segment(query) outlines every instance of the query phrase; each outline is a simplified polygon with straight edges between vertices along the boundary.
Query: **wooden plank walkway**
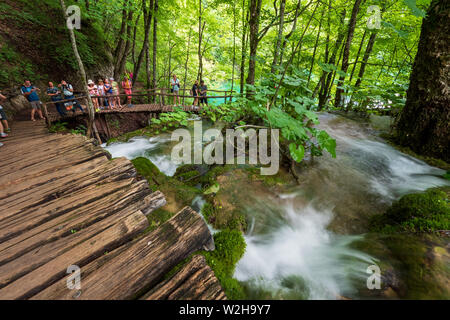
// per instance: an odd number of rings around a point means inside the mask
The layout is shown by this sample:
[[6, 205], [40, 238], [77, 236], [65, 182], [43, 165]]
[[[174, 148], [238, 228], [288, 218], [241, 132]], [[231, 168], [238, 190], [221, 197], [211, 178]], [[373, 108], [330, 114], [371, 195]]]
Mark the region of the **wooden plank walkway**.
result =
[[[135, 105], [131, 107], [124, 106], [123, 108], [110, 110], [106, 109], [101, 110], [96, 112], [96, 114], [106, 114], [129, 113], [145, 112], [156, 113], [161, 113], [172, 112], [174, 109], [174, 107], [170, 105], [166, 105], [162, 106], [159, 104], [144, 104], [140, 105]], [[58, 121], [68, 117], [79, 116], [84, 114], [78, 110], [75, 114], [72, 112], [68, 112], [66, 117], [62, 117], [55, 111], [49, 111], [49, 114], [48, 114], [50, 122]], [[183, 111], [190, 112], [197, 113], [203, 109], [201, 107], [183, 106]], [[83, 105], [85, 111], [87, 107]], [[52, 106], [51, 110], [56, 109]]]
[[[85, 137], [73, 135], [49, 134], [43, 121], [12, 123], [12, 132], [8, 138], [1, 140], [5, 144], [0, 149], [0, 299], [133, 299], [142, 297], [156, 299], [221, 299], [226, 298], [211, 269], [198, 257], [169, 279], [162, 279], [172, 268], [195, 251], [214, 248], [212, 237], [202, 218], [190, 208], [186, 208], [156, 230], [148, 233], [143, 232], [150, 226], [146, 216], [167, 203], [162, 192], [151, 192], [146, 181], [139, 178], [131, 162], [124, 158], [110, 160], [104, 150]], [[68, 278], [67, 267], [75, 265], [81, 268], [81, 289], [70, 290], [67, 285]]]

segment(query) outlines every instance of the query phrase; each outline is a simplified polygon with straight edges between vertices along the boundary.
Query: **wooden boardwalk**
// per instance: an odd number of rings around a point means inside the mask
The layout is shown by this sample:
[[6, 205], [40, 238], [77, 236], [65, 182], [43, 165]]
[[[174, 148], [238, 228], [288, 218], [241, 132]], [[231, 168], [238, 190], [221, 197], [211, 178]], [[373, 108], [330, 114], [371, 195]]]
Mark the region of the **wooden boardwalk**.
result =
[[[129, 113], [147, 112], [152, 113], [159, 113], [172, 112], [174, 109], [174, 107], [170, 105], [150, 104], [143, 104], [141, 105], [135, 105], [131, 107], [124, 106], [123, 108], [110, 110], [106, 109], [96, 111], [96, 114], [106, 114]], [[66, 117], [62, 117], [56, 112], [56, 108], [52, 106], [51, 111], [48, 112], [48, 115], [50, 122], [58, 121], [64, 119]], [[203, 109], [201, 107], [183, 106], [183, 111], [190, 112], [197, 113]], [[78, 111], [74, 114], [73, 112], [67, 112], [67, 118], [68, 117], [79, 116], [83, 115], [82, 111]], [[85, 111], [87, 107], [83, 105]]]
[[[146, 181], [139, 178], [131, 162], [124, 158], [110, 160], [105, 152], [84, 136], [49, 134], [43, 121], [13, 123], [11, 136], [1, 140], [4, 144], [0, 151], [0, 299], [224, 299], [225, 295], [211, 269], [207, 266], [203, 257], [195, 256], [192, 261], [169, 279], [164, 279], [164, 275], [180, 262], [195, 251], [214, 248], [212, 237], [202, 218], [188, 206], [153, 232], [144, 232], [150, 226], [146, 216], [167, 203], [162, 192], [151, 192]], [[74, 265], [81, 268], [81, 289], [69, 289], [67, 283], [72, 275], [67, 273], [68, 267]]]

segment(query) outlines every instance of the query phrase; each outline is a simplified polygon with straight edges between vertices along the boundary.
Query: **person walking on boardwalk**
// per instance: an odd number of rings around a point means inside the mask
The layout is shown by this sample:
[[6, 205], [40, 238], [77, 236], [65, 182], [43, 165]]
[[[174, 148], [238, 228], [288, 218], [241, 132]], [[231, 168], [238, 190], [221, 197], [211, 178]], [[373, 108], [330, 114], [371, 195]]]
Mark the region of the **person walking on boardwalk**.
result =
[[177, 106], [177, 98], [178, 100], [178, 104], [181, 105], [181, 102], [179, 94], [180, 87], [180, 83], [179, 80], [175, 74], [173, 74], [173, 78], [171, 80], [172, 92], [174, 96], [174, 103], [173, 101], [174, 106]]
[[39, 97], [37, 93], [40, 89], [33, 86], [29, 80], [26, 80], [21, 88], [21, 92], [27, 99], [30, 103], [32, 109], [31, 112], [31, 121], [35, 121], [34, 117], [37, 110], [40, 119], [44, 119], [41, 108], [41, 102]]
[[[61, 97], [60, 92], [58, 88], [54, 86], [53, 82], [49, 82], [49, 86], [47, 89], [47, 94], [53, 102], [59, 101], [62, 100]], [[56, 106], [57, 111], [60, 115], [60, 116], [64, 117], [66, 114], [65, 110], [63, 110], [63, 107], [61, 103], [55, 103], [55, 108]]]
[[6, 133], [11, 131], [9, 127], [7, 116], [1, 104], [2, 102], [6, 101], [7, 97], [3, 95], [1, 91], [0, 92], [0, 120], [1, 118], [0, 124], [2, 124]]
[[200, 92], [200, 105], [201, 105], [205, 104], [207, 107], [208, 103], [207, 98], [206, 99], [208, 89], [204, 81], [202, 80], [200, 84], [199, 90]]

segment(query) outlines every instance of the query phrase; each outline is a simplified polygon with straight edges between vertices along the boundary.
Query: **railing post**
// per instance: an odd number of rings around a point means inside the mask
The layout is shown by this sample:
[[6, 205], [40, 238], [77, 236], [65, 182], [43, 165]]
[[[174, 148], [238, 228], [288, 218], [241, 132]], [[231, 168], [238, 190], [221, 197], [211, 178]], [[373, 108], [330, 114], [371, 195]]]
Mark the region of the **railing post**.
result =
[[46, 122], [49, 129], [51, 125], [51, 121], [50, 121], [48, 112], [47, 105], [45, 102], [43, 105], [44, 113], [46, 120]]

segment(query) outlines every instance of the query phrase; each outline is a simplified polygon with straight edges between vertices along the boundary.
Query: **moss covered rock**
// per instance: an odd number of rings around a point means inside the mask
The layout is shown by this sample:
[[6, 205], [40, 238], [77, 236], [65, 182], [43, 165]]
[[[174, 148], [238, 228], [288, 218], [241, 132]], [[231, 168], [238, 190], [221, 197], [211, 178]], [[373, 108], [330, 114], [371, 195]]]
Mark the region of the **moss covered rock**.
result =
[[147, 158], [140, 157], [133, 160], [132, 161], [139, 175], [143, 176], [148, 182], [149, 186], [152, 191], [156, 191], [158, 190], [164, 193], [168, 204], [165, 208], [166, 211], [171, 212], [175, 214], [184, 207], [191, 205], [191, 204], [195, 197], [201, 194], [200, 190], [191, 186], [185, 184], [177, 179], [167, 176], [163, 173]]
[[371, 222], [372, 231], [379, 231], [389, 233], [401, 231], [412, 232], [431, 232], [441, 230], [446, 230], [450, 229], [450, 215], [449, 188], [441, 188], [439, 189], [430, 189], [423, 193], [411, 194], [406, 195], [397, 201], [387, 210], [385, 214], [379, 215], [374, 217]]
[[202, 252], [209, 266], [213, 269], [216, 276], [219, 280], [228, 298], [232, 300], [240, 299], [244, 299], [244, 292], [243, 288], [237, 280], [233, 278], [236, 265], [245, 253], [246, 245], [245, 240], [242, 235], [242, 233], [236, 230], [224, 230], [214, 234], [214, 239], [216, 250], [209, 252]]

